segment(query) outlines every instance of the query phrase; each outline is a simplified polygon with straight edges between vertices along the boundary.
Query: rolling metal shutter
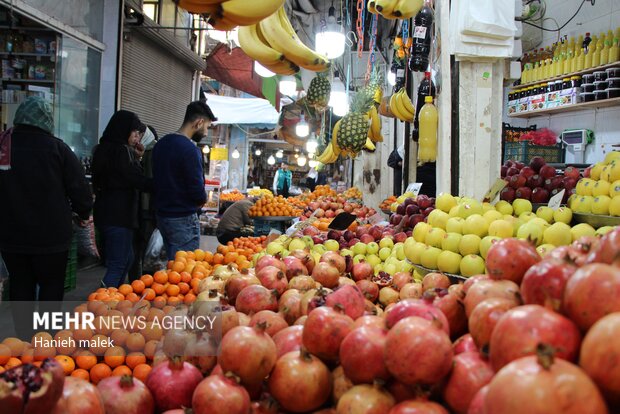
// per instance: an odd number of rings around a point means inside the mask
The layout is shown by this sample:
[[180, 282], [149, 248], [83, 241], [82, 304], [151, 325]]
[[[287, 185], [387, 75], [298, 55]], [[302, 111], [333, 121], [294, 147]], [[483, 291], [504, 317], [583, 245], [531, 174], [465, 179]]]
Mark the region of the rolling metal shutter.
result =
[[123, 43], [123, 53], [121, 93], [121, 108], [135, 112], [144, 123], [155, 127], [159, 137], [176, 130], [181, 126], [186, 106], [192, 101], [192, 85], [194, 69], [186, 65], [182, 61], [148, 38], [142, 33], [135, 31], [131, 33], [131, 39]]

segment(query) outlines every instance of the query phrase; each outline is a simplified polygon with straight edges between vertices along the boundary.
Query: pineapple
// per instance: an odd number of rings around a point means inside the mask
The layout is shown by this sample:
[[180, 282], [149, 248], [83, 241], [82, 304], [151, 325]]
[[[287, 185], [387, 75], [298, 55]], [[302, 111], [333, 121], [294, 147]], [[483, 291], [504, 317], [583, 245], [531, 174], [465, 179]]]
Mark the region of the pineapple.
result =
[[312, 79], [307, 93], [306, 100], [309, 106], [313, 107], [322, 113], [327, 108], [330, 97], [331, 89], [331, 84], [326, 73], [318, 73], [316, 77]]
[[370, 123], [367, 114], [374, 102], [375, 89], [367, 87], [357, 92], [352, 101], [350, 112], [343, 117], [341, 123], [337, 138], [337, 144], [343, 150], [349, 151], [356, 154], [363, 149], [367, 139]]

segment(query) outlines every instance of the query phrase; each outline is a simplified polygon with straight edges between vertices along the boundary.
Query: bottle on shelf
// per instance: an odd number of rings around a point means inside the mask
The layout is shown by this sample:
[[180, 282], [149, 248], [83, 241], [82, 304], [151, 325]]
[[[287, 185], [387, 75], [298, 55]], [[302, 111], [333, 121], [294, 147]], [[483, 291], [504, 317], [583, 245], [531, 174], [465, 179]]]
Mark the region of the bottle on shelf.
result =
[[438, 118], [438, 113], [436, 108], [433, 104], [433, 96], [426, 96], [424, 99], [424, 105], [421, 110], [419, 116], [420, 120], [419, 135], [419, 143], [418, 160], [420, 163], [431, 162], [435, 161], [437, 157], [437, 140]]
[[609, 51], [611, 44], [610, 46], [609, 40], [605, 40], [603, 48], [601, 51], [600, 59], [600, 63], [601, 65], [605, 65], [610, 62], [609, 61]]
[[429, 63], [429, 55], [431, 47], [431, 39], [432, 35], [431, 31], [434, 18], [432, 10], [427, 0], [422, 8], [415, 17], [414, 22], [413, 43], [411, 49], [411, 57], [409, 61], [409, 66], [410, 70], [418, 72], [424, 72], [428, 69]]
[[575, 70], [573, 71], [580, 71], [584, 70], [585, 66], [585, 61], [584, 50], [581, 48], [577, 48], [577, 55], [575, 61], [576, 61], [575, 66]]
[[584, 69], [588, 69], [592, 67], [592, 62], [593, 50], [592, 48], [588, 48], [590, 49], [584, 52]]
[[416, 111], [414, 121], [414, 130], [413, 132], [414, 140], [416, 140], [419, 129], [419, 122], [420, 112], [425, 102], [425, 97], [431, 96], [433, 99], [436, 95], [436, 87], [432, 81], [430, 72], [425, 72], [425, 77], [420, 83], [418, 87], [416, 107]]
[[600, 41], [599, 39], [597, 43], [592, 58], [592, 67], [596, 67], [600, 66], [600, 61], [601, 53], [603, 46]]
[[553, 55], [553, 59], [552, 68], [550, 72], [553, 78], [558, 76], [558, 69], [560, 61], [561, 48], [561, 44], [557, 42], [554, 44]]
[[609, 54], [609, 63], [614, 63], [620, 60], [620, 43], [619, 45], [620, 40], [618, 38], [614, 38], [613, 46], [610, 47]]

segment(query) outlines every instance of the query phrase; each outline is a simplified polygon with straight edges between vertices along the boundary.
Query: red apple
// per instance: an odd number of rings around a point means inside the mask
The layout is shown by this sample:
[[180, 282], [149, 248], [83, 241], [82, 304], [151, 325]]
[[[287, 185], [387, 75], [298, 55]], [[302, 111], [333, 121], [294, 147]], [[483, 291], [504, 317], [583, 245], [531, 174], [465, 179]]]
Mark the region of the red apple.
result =
[[528, 178], [536, 174], [536, 173], [531, 167], [527, 166], [526, 166], [520, 171], [520, 175], [524, 176], [527, 178]]
[[518, 170], [522, 170], [524, 168], [525, 164], [521, 162], [517, 161], [515, 162], [515, 166]]
[[394, 226], [398, 225], [402, 221], [403, 217], [404, 216], [396, 213], [391, 215], [389, 220], [390, 224], [394, 225]]
[[417, 203], [421, 210], [427, 209], [427, 208], [431, 207], [433, 203], [431, 199], [427, 196], [423, 194], [422, 194], [417, 197]]
[[509, 167], [507, 171], [507, 177], [510, 177], [518, 174], [519, 172], [519, 170], [515, 167]]
[[434, 210], [434, 207], [429, 207], [425, 209], [424, 209], [423, 213], [426, 217], [427, 216]]
[[549, 193], [546, 189], [541, 187], [536, 187], [532, 192], [531, 197], [531, 201], [534, 203], [547, 203], [549, 200]]
[[591, 171], [593, 167], [591, 166], [587, 167], [584, 171], [584, 174], [583, 174], [585, 178], [589, 178], [591, 174]]
[[419, 206], [416, 204], [412, 204], [406, 207], [406, 215], [412, 216], [413, 214], [417, 214], [420, 210]]
[[374, 237], [368, 233], [361, 235], [360, 240], [361, 242], [367, 244], [375, 241]]
[[401, 215], [405, 215], [406, 213], [406, 206], [403, 202], [403, 204], [398, 205], [396, 209], [396, 213]]
[[502, 166], [501, 169], [501, 178], [505, 178], [507, 176], [507, 172], [509, 168], [510, 167], [504, 166]]
[[515, 194], [517, 198], [525, 199], [530, 200], [532, 192], [532, 190], [528, 187], [520, 187], [520, 188], [516, 190]]
[[425, 216], [422, 214], [416, 214], [412, 216], [411, 215], [409, 226], [410, 228], [414, 228], [416, 224], [417, 224], [420, 222], [424, 222], [425, 220]]
[[395, 243], [402, 242], [404, 243], [407, 238], [407, 236], [405, 232], [399, 232], [394, 235], [393, 240]]
[[559, 176], [557, 176], [545, 180], [544, 188], [551, 193], [552, 189], [562, 188], [564, 184], [563, 177]]
[[567, 189], [567, 191], [576, 187], [576, 186], [578, 179], [570, 177], [564, 177], [563, 182], [563, 188]]
[[516, 190], [511, 187], [505, 187], [500, 193], [500, 199], [511, 203], [514, 201], [515, 197], [515, 191]]
[[536, 174], [528, 178], [526, 184], [529, 188], [534, 189], [537, 187], [542, 187], [544, 183], [544, 180], [540, 175]]
[[530, 160], [530, 166], [536, 173], [540, 173], [541, 168], [545, 165], [546, 165], [546, 162], [543, 157], [538, 156], [534, 157]]
[[580, 175], [579, 169], [575, 168], [576, 167], [568, 166], [564, 171], [564, 176], [566, 177], [570, 177], [576, 179], [576, 180], [579, 179]]
[[554, 177], [556, 174], [556, 169], [553, 167], [549, 165], [545, 165], [540, 169], [539, 173], [542, 177], [546, 179]]
[[515, 190], [525, 185], [527, 180], [526, 177], [519, 175], [515, 175], [510, 177], [509, 184]]

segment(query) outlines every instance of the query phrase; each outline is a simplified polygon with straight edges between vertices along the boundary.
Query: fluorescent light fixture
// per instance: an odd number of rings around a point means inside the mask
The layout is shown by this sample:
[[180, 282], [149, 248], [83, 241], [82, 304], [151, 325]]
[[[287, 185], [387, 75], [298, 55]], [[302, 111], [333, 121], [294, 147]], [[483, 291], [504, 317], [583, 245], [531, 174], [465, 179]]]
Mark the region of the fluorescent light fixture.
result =
[[347, 94], [343, 82], [338, 78], [334, 78], [334, 80], [332, 83], [332, 92], [331, 90], [329, 105], [332, 109], [334, 114], [340, 117], [345, 115], [349, 110], [349, 104]]
[[387, 80], [389, 85], [393, 86], [396, 85], [396, 73], [390, 71], [387, 76]]

